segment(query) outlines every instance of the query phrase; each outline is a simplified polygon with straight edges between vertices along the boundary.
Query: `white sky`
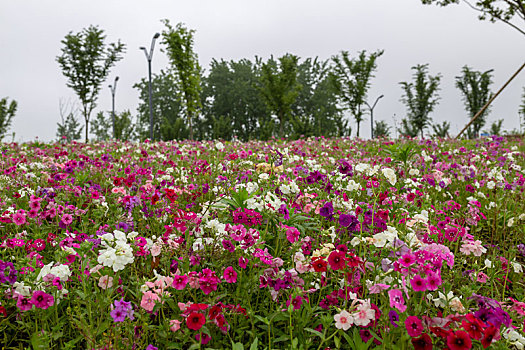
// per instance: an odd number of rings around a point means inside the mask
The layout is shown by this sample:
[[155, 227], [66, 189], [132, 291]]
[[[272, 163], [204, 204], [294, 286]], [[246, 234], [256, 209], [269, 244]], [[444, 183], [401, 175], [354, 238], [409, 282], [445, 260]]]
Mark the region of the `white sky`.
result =
[[[221, 0], [153, 0], [149, 1], [83, 0], [68, 1], [50, 0], [0, 0], [0, 96], [18, 100], [19, 108], [12, 127], [16, 141], [42, 140], [49, 141], [56, 138], [56, 123], [60, 120], [59, 103], [60, 98], [76, 100], [74, 92], [68, 88], [56, 60], [61, 48], [61, 41], [69, 31], [77, 32], [92, 24], [104, 29], [109, 42], [120, 39], [128, 46], [125, 56], [113, 69], [99, 96], [97, 111], [111, 109], [111, 95], [108, 86], [117, 74], [120, 78], [116, 94], [116, 110], [130, 109], [134, 115], [138, 104], [138, 91], [131, 86], [147, 75], [147, 62], [139, 46], [149, 47], [153, 33], [164, 30], [160, 19], [168, 18], [173, 25], [181, 21], [196, 31], [195, 48], [202, 66], [207, 68], [212, 58], [234, 59], [279, 56], [289, 52], [303, 58], [318, 56], [325, 60], [345, 49], [354, 54], [361, 50], [373, 51], [384, 48], [385, 52], [378, 60], [378, 70], [369, 93], [370, 104], [381, 94], [385, 95], [374, 110], [374, 119], [383, 120], [392, 125], [404, 116], [405, 108], [399, 100], [402, 94], [399, 82], [411, 80], [411, 66], [428, 62], [431, 74], [442, 73], [441, 100], [433, 115], [434, 121], [451, 121], [453, 134], [464, 126], [467, 120], [460, 94], [454, 85], [454, 78], [465, 64], [479, 71], [494, 69], [494, 92], [521, 66], [525, 57], [525, 37], [505, 24], [479, 21], [475, 12], [463, 4], [444, 8], [422, 5], [420, 0]], [[518, 128], [518, 110], [525, 81], [524, 70], [494, 102], [489, 120], [505, 119], [504, 129]], [[167, 66], [167, 59], [157, 45], [153, 58], [153, 73]], [[370, 132], [368, 119], [361, 125], [361, 137], [368, 137]], [[11, 141], [11, 135], [4, 140]]]

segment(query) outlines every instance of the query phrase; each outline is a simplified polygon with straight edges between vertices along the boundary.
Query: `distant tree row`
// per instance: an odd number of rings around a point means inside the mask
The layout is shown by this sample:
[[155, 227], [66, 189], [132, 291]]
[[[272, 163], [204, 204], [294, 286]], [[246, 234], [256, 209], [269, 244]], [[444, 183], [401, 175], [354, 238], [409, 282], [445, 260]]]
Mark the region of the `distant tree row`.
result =
[[[166, 28], [162, 34], [162, 40], [171, 65], [154, 76], [152, 80], [153, 99], [153, 138], [157, 140], [188, 139], [238, 139], [243, 141], [276, 137], [297, 138], [303, 136], [349, 136], [353, 133], [347, 115], [351, 116], [356, 124], [356, 136], [360, 137], [360, 125], [371, 111], [368, 101], [368, 92], [383, 50], [371, 53], [362, 50], [354, 58], [346, 50], [328, 60], [313, 58], [300, 59], [295, 55], [287, 54], [277, 59], [271, 57], [265, 61], [258, 57], [236, 61], [213, 60], [206, 75], [199, 64], [197, 55], [193, 50], [194, 31], [188, 29], [179, 23], [174, 27], [164, 20]], [[70, 87], [76, 92], [81, 103], [81, 113], [84, 119], [84, 134], [87, 142], [92, 112], [95, 108], [100, 87], [114, 64], [122, 58], [125, 47], [121, 42], [105, 44], [103, 31], [92, 26], [77, 34], [69, 33], [63, 41], [62, 55], [57, 58]], [[413, 66], [413, 80], [400, 83], [403, 93], [401, 100], [408, 110], [397, 131], [405, 137], [423, 137], [429, 129], [434, 136], [449, 137], [450, 123], [433, 124], [431, 114], [439, 102], [440, 74], [430, 75], [427, 64]], [[142, 140], [149, 137], [149, 111], [148, 80], [144, 78], [133, 86], [139, 91], [140, 100], [136, 118], [128, 111], [116, 114], [114, 136], [110, 113], [99, 112], [92, 122], [91, 132], [98, 140], [117, 139]], [[491, 97], [492, 71], [478, 72], [465, 65], [455, 84], [462, 94], [468, 119], [472, 118]], [[62, 114], [62, 122], [58, 124], [57, 136], [66, 141], [80, 138], [80, 126], [73, 113]], [[486, 122], [487, 110], [466, 131], [469, 138], [478, 137]], [[374, 137], [389, 136], [390, 129], [383, 119], [374, 124]]]

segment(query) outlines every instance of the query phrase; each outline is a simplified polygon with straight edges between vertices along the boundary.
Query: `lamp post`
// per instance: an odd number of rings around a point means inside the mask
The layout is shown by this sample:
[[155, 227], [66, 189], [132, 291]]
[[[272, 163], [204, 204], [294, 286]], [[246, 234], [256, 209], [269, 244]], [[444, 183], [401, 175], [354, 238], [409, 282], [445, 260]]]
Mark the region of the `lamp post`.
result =
[[153, 118], [152, 95], [152, 89], [151, 68], [151, 64], [155, 41], [160, 35], [159, 33], [155, 33], [152, 39], [151, 46], [149, 53], [145, 47], [140, 47], [139, 49], [144, 51], [146, 58], [148, 62], [148, 66], [149, 86], [149, 101], [150, 121], [150, 140], [153, 141]]
[[371, 119], [371, 139], [375, 138], [374, 137], [373, 122], [373, 111], [377, 103], [380, 99], [384, 97], [384, 95], [380, 95], [376, 100], [372, 106], [369, 105], [368, 102], [365, 102], [370, 111]]
[[115, 95], [117, 83], [120, 77], [116, 76], [113, 85], [109, 85], [110, 90], [112, 95], [112, 121], [113, 135], [113, 139], [116, 139], [115, 120]]

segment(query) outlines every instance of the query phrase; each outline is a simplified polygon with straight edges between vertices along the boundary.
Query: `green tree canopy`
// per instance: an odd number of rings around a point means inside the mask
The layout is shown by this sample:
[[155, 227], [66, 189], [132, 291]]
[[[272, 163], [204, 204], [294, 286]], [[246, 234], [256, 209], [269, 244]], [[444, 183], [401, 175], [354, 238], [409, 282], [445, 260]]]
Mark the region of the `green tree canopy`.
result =
[[[490, 86], [492, 83], [492, 70], [481, 72], [472, 70], [468, 66], [464, 66], [462, 70], [462, 75], [456, 77], [456, 86], [461, 92], [465, 107], [468, 113], [469, 121], [475, 116], [490, 99], [492, 95], [490, 90]], [[472, 124], [467, 130], [468, 138], [477, 138], [481, 129], [485, 124], [487, 115], [491, 112], [488, 107]]]
[[402, 126], [400, 133], [407, 136], [415, 137], [419, 134], [423, 139], [423, 132], [426, 127], [431, 125], [431, 120], [430, 114], [438, 103], [439, 99], [438, 92], [441, 75], [432, 76], [428, 74], [428, 64], [413, 66], [413, 82], [400, 82], [404, 93], [401, 100], [407, 107], [407, 118], [402, 120]]
[[201, 84], [201, 68], [198, 62], [197, 54], [193, 51], [194, 37], [195, 31], [187, 29], [182, 23], [178, 23], [174, 29], [167, 19], [162, 21], [167, 28], [163, 31], [163, 43], [166, 47], [166, 51], [176, 77], [176, 85], [181, 95], [181, 105], [187, 117], [187, 125], [189, 129], [189, 137], [193, 140], [193, 124], [194, 120], [202, 106], [200, 98], [202, 89]]
[[17, 107], [17, 103], [14, 99], [8, 104], [8, 97], [0, 99], [0, 141], [6, 136], [7, 131], [11, 125], [13, 119], [16, 113]]
[[342, 51], [340, 56], [333, 56], [332, 60], [334, 64], [332, 77], [331, 80], [344, 108], [350, 112], [354, 118], [357, 124], [357, 137], [360, 137], [360, 124], [364, 119], [364, 106], [374, 73], [377, 67], [377, 58], [381, 56], [384, 51], [380, 50], [367, 56], [366, 51], [360, 52], [357, 58], [351, 58], [348, 51]]
[[125, 45], [119, 41], [116, 43], [105, 44], [105, 38], [104, 31], [95, 26], [90, 26], [77, 33], [70, 32], [62, 41], [63, 46], [61, 55], [57, 57], [57, 61], [61, 67], [63, 75], [67, 78], [67, 86], [73, 89], [80, 100], [82, 107], [82, 111], [85, 121], [85, 139], [88, 143], [89, 122], [91, 113], [94, 110], [100, 89], [110, 72], [110, 68], [118, 61], [122, 59], [122, 54], [125, 50]]
[[[478, 12], [479, 12], [479, 20], [489, 20], [492, 22], [500, 21], [510, 26], [525, 36], [525, 0], [476, 0], [474, 4], [473, 1], [461, 0], [470, 7]], [[436, 4], [442, 6], [446, 6], [452, 4], [456, 4], [460, 2], [459, 0], [422, 0], [422, 4]]]

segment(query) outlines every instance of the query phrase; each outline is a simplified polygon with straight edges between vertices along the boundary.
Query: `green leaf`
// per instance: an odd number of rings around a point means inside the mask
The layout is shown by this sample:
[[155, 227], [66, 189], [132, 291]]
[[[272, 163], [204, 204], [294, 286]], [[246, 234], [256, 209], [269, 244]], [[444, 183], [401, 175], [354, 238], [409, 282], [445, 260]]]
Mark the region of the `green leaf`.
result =
[[255, 339], [251, 345], [249, 350], [257, 350], [258, 348], [258, 338], [255, 338]]
[[321, 338], [323, 341], [325, 337], [325, 335], [324, 334], [316, 330], [309, 328], [304, 328], [306, 331], [314, 334]]
[[232, 340], [232, 350], [244, 350], [244, 348], [243, 344], [239, 342], [234, 344]]

